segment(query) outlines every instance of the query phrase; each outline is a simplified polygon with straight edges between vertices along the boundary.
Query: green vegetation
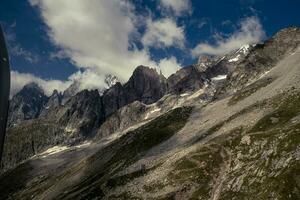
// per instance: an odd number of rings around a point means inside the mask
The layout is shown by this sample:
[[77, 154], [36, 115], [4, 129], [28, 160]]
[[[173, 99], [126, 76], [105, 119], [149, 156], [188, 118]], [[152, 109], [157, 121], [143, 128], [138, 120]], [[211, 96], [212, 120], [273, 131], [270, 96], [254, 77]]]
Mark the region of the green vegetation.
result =
[[[221, 155], [222, 147], [213, 144], [211, 145], [205, 146], [190, 154], [189, 154], [184, 158], [178, 161], [175, 165], [173, 169], [168, 176], [169, 181], [171, 185], [174, 184], [176, 185], [187, 186], [192, 184], [195, 188], [192, 195], [192, 199], [198, 199], [199, 195], [204, 199], [210, 199], [210, 194], [211, 188], [215, 178], [218, 176], [218, 172], [220, 169], [225, 159]], [[188, 190], [189, 186], [186, 190]]]
[[296, 117], [300, 112], [300, 93], [291, 91], [289, 91], [285, 93], [278, 96], [272, 100], [272, 105], [275, 109], [275, 110], [258, 121], [256, 125], [254, 126], [250, 132], [265, 131], [271, 128], [280, 127], [284, 125], [289, 122], [292, 118]]
[[197, 166], [195, 163], [186, 158], [185, 158], [181, 160], [174, 164], [177, 166], [175, 166], [175, 170], [180, 170], [189, 169], [196, 168]]
[[141, 177], [142, 176], [148, 173], [158, 167], [156, 166], [148, 169], [141, 169], [131, 173], [126, 174], [121, 176], [113, 177], [108, 180], [105, 187], [112, 188], [119, 186], [124, 185], [129, 182], [135, 178]]

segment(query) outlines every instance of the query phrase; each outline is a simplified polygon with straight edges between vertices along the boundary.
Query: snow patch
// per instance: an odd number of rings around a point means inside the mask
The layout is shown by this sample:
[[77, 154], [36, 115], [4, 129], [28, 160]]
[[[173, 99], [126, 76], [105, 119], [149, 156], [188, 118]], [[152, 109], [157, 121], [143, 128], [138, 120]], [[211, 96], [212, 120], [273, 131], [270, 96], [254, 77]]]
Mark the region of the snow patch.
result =
[[179, 95], [181, 96], [179, 97], [184, 97], [189, 95], [189, 93], [184, 93]]
[[75, 146], [69, 147], [71, 146], [59, 146], [61, 145], [54, 146], [46, 150], [38, 155], [39, 156], [43, 157], [42, 158], [62, 152], [67, 151], [65, 150], [70, 150], [74, 149], [81, 148], [88, 146], [92, 143], [87, 141], [83, 143]]
[[70, 148], [66, 146], [55, 146], [53, 147], [52, 147], [41, 153], [40, 156], [42, 156], [44, 158], [50, 155], [56, 154], [64, 151]]
[[245, 44], [247, 45], [243, 45], [237, 52], [242, 53], [245, 55], [249, 52], [250, 46], [249, 44]]
[[149, 112], [152, 113], [157, 112], [161, 110], [160, 108], [157, 108], [151, 111]]
[[70, 127], [66, 127], [65, 130], [65, 132], [70, 133], [75, 133], [76, 131], [76, 129]]
[[87, 141], [83, 143], [78, 145], [74, 146], [74, 148], [80, 148], [88, 146], [92, 143]]
[[266, 76], [271, 70], [269, 70], [265, 72], [256, 80], [258, 80]]
[[219, 75], [210, 79], [214, 81], [223, 80], [227, 78], [227, 75]]
[[204, 93], [204, 89], [201, 89], [197, 91], [187, 98], [187, 100], [190, 100], [198, 97]]
[[148, 119], [149, 117], [149, 115], [154, 114], [152, 113], [158, 112], [162, 109], [160, 108], [156, 108], [148, 112], [147, 113], [144, 119]]
[[231, 63], [232, 62], [236, 62], [240, 59], [240, 55], [239, 53], [236, 57], [229, 60], [227, 61]]

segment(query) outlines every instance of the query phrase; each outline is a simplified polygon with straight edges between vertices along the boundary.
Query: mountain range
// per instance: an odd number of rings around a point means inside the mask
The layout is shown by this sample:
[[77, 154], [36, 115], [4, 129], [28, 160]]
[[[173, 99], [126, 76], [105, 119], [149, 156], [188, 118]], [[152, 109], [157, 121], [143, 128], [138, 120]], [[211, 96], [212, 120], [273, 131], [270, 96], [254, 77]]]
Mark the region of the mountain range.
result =
[[79, 90], [79, 83], [75, 82], [66, 90], [61, 93], [56, 90], [48, 97], [37, 83], [29, 83], [10, 100], [8, 127], [0, 178], [1, 199], [212, 199], [300, 199], [300, 66], [300, 28], [292, 27], [280, 31], [263, 43], [243, 46], [239, 49], [222, 56], [202, 56], [195, 64], [182, 68], [167, 78], [155, 69], [145, 66], [137, 66], [127, 83], [119, 83], [116, 77], [109, 75], [107, 79], [108, 89], [103, 91], [95, 90]]

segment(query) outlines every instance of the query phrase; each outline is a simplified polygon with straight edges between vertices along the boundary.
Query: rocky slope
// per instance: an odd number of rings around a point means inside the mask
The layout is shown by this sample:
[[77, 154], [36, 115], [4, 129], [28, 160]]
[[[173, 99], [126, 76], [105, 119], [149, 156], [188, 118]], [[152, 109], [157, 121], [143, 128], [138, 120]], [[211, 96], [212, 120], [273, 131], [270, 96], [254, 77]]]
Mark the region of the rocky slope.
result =
[[286, 56], [294, 52], [299, 47], [300, 41], [300, 32], [299, 28], [290, 28], [288, 29], [284, 29], [280, 31], [275, 35], [262, 44], [258, 44], [253, 48], [251, 50], [245, 59], [241, 60], [238, 65], [233, 72], [228, 75], [228, 80], [224, 86], [219, 93], [229, 92], [234, 90], [239, 89], [269, 70], [279, 61]]
[[[300, 199], [300, 132], [300, 47], [299, 42], [300, 28], [289, 28], [281, 31], [265, 43], [254, 46], [246, 46], [220, 58], [203, 58], [196, 64], [180, 70], [167, 80], [155, 71], [145, 67], [138, 67], [128, 82], [124, 84], [117, 83], [100, 96], [98, 91], [82, 91], [69, 99], [65, 104], [56, 106], [44, 115], [35, 119], [27, 120], [9, 129], [4, 165], [10, 169], [0, 176], [1, 199], [209, 199], [213, 200], [222, 199]], [[85, 141], [94, 140], [79, 146], [77, 141]], [[23, 163], [17, 164], [26, 159]]]

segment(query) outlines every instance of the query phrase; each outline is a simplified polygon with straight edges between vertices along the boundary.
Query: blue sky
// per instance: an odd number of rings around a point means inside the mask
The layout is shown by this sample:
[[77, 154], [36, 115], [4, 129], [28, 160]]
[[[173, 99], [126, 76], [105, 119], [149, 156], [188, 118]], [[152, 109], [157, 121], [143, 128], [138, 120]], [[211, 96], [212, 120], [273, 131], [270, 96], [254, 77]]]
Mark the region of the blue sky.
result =
[[82, 81], [82, 88], [89, 88], [102, 87], [105, 74], [116, 74], [121, 80], [126, 81], [136, 66], [140, 64], [160, 68], [166, 76], [175, 71], [179, 68], [193, 63], [203, 54], [220, 55], [236, 48], [236, 44], [254, 43], [271, 36], [279, 30], [286, 27], [300, 25], [300, 1], [296, 0], [208, 0], [129, 0], [125, 1], [115, 0], [89, 0], [85, 1], [75, 0], [1, 0], [0, 13], [0, 21], [6, 32], [13, 73], [13, 90], [18, 90], [26, 83], [33, 80], [37, 81], [51, 92], [52, 88], [64, 89], [74, 80]]

